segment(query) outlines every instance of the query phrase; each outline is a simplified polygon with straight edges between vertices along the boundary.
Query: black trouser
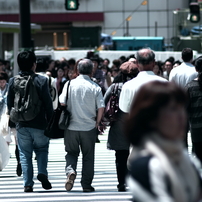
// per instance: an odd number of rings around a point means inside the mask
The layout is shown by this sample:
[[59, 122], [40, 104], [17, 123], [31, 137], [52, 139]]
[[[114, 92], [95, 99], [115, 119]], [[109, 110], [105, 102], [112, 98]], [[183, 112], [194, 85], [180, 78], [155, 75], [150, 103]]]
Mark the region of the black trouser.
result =
[[117, 174], [118, 184], [119, 182], [118, 186], [124, 185], [125, 183], [125, 179], [128, 171], [127, 166], [127, 162], [129, 154], [129, 150], [116, 150], [115, 153], [116, 161], [115, 159]]

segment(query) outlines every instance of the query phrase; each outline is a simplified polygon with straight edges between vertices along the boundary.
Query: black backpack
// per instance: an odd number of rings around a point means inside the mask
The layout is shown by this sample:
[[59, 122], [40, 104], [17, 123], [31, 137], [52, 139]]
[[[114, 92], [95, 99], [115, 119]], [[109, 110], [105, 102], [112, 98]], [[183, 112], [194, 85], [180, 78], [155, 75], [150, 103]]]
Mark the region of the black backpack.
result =
[[35, 118], [39, 113], [41, 109], [41, 105], [42, 103], [38, 95], [36, 87], [34, 84], [33, 80], [32, 75], [26, 75], [24, 76], [18, 75], [14, 77], [14, 93], [15, 91], [14, 106], [11, 110], [10, 113], [10, 120], [15, 123], [18, 122], [25, 121], [29, 121]]

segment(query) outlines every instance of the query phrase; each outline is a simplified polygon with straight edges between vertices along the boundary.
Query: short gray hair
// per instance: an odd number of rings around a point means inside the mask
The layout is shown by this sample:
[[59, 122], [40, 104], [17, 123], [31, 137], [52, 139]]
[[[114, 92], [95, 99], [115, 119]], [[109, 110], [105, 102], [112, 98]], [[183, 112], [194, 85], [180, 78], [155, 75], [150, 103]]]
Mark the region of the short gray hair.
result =
[[93, 68], [93, 64], [91, 60], [87, 59], [82, 59], [78, 64], [77, 68], [79, 73], [81, 74], [88, 75], [92, 73]]
[[138, 63], [143, 64], [141, 65], [146, 65], [150, 63], [151, 62], [155, 61], [155, 55], [153, 51], [149, 48], [144, 48], [140, 50], [137, 52], [137, 59]]

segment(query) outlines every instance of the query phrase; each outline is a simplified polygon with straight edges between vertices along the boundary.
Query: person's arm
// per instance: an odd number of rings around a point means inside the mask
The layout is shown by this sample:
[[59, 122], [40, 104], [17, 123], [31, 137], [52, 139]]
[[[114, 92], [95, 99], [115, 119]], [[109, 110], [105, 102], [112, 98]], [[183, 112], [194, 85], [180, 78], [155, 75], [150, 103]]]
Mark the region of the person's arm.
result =
[[104, 110], [104, 106], [103, 108], [99, 108], [97, 112], [96, 127], [96, 129], [97, 127], [100, 132], [104, 132], [105, 128], [106, 128], [105, 125], [102, 124], [101, 121], [103, 114]]
[[98, 129], [98, 126], [100, 126], [101, 121], [103, 114], [104, 110], [104, 106], [103, 108], [99, 108], [97, 112], [96, 126]]
[[15, 94], [13, 88], [13, 84], [14, 78], [11, 78], [9, 81], [8, 86], [9, 84], [8, 89], [7, 100], [8, 114], [10, 114], [10, 111], [13, 106], [14, 106], [14, 102]]
[[102, 132], [104, 129], [103, 125], [101, 124], [101, 120], [103, 115], [105, 106], [103, 97], [102, 92], [100, 86], [99, 89], [98, 93], [96, 97], [97, 113], [96, 123], [95, 127]]
[[48, 122], [51, 118], [53, 114], [53, 107], [52, 100], [49, 89], [48, 83], [48, 79], [46, 78], [44, 79], [46, 79], [44, 83], [43, 82], [41, 89], [42, 87], [41, 94], [41, 98], [43, 103], [43, 107], [44, 106], [47, 119]]

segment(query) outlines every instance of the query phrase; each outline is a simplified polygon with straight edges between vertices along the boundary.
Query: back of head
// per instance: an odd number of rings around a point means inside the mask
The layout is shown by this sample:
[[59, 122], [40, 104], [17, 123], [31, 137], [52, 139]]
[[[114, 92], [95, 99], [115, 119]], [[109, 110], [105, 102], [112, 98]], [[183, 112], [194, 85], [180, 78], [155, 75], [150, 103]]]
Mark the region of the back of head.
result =
[[137, 59], [138, 63], [144, 65], [142, 66], [146, 65], [150, 64], [150, 63], [155, 61], [155, 55], [153, 51], [151, 49], [147, 48], [144, 48], [142, 49], [137, 52]]
[[113, 62], [113, 66], [117, 66], [115, 67], [119, 68], [121, 64], [121, 60], [117, 59], [113, 60], [112, 64]]
[[79, 62], [77, 66], [78, 72], [81, 74], [86, 75], [90, 75], [92, 73], [93, 67], [93, 62], [89, 59], [83, 59], [80, 61]]
[[32, 69], [34, 63], [36, 63], [36, 57], [34, 53], [30, 51], [22, 51], [24, 52], [20, 52], [17, 57], [17, 61], [20, 69], [22, 71], [28, 71]]
[[158, 128], [156, 128], [152, 123], [158, 118], [160, 110], [168, 105], [172, 101], [185, 107], [187, 99], [187, 97], [183, 89], [182, 89], [174, 83], [168, 82], [153, 81], [147, 83], [140, 88], [133, 101], [130, 112], [128, 116], [125, 121], [125, 125], [124, 126], [126, 134], [130, 142], [135, 145], [139, 145], [144, 137], [154, 132], [158, 132]]
[[190, 62], [193, 58], [193, 52], [191, 48], [184, 48], [182, 51], [182, 60], [185, 62]]
[[70, 58], [68, 61], [68, 63], [70, 66], [74, 66], [76, 63], [75, 59], [74, 58]]

